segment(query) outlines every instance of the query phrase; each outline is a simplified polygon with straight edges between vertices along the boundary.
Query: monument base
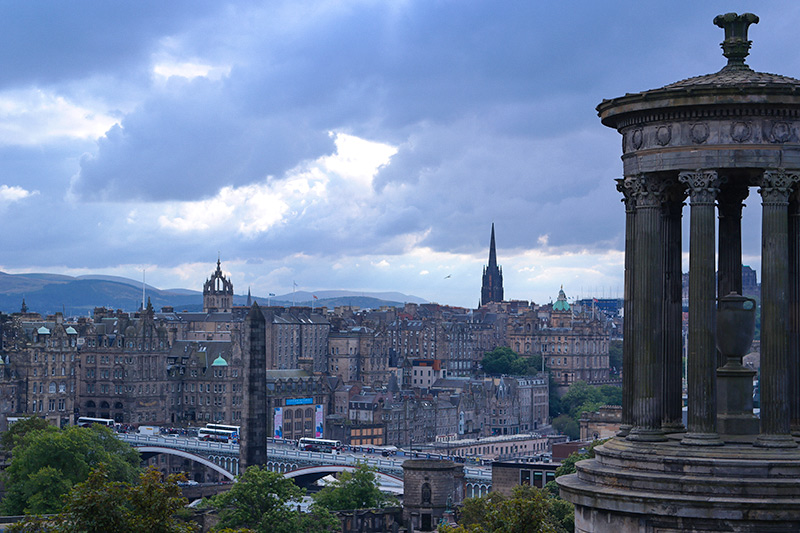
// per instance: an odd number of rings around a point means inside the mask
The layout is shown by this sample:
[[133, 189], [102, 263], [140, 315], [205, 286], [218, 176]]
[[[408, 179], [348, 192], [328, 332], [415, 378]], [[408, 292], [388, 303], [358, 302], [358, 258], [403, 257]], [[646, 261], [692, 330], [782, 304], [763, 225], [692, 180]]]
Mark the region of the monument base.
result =
[[689, 447], [680, 444], [681, 434], [664, 443], [633, 442], [617, 437], [595, 449], [596, 458], [576, 463], [577, 474], [557, 478], [562, 497], [575, 505], [575, 531], [582, 533], [615, 533], [644, 532], [675, 533], [682, 531], [788, 532], [800, 530], [800, 500], [797, 496], [797, 488], [800, 483], [800, 453], [799, 449], [761, 448], [753, 446], [753, 438], [733, 437], [720, 447]]

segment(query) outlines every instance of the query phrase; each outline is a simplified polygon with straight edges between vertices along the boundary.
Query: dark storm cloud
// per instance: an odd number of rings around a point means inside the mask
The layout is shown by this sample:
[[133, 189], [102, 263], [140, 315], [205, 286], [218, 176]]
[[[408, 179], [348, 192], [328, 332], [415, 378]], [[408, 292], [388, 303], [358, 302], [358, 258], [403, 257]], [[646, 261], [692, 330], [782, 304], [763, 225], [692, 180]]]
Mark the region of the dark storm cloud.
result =
[[53, 0], [32, 2], [0, 2], [0, 74], [0, 87], [31, 84], [47, 85], [112, 72], [121, 78], [142, 70], [156, 40], [189, 24], [194, 19], [208, 16], [219, 8], [216, 2], [179, 0], [163, 2], [149, 0], [134, 2], [101, 2], [81, 0], [67, 2]]

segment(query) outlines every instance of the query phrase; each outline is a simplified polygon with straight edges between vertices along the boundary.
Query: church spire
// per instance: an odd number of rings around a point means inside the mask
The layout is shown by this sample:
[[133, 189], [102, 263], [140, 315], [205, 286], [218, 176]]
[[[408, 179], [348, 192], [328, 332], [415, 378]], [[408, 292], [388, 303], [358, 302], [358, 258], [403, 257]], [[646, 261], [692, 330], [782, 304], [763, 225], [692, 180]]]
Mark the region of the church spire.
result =
[[492, 223], [491, 230], [490, 248], [489, 255], [489, 259], [488, 268], [495, 268], [497, 265], [496, 253], [495, 236], [495, 232], [494, 223]]
[[489, 260], [488, 265], [484, 267], [480, 306], [493, 302], [502, 302], [504, 298], [503, 293], [502, 270], [497, 264], [494, 222], [492, 223], [490, 243]]

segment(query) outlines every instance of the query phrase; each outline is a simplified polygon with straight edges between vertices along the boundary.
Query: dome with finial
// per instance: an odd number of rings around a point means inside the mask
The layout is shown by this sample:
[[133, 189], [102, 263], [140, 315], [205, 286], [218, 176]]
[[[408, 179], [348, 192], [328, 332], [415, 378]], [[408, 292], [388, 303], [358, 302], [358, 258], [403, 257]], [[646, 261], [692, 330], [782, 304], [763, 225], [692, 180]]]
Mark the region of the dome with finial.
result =
[[558, 295], [557, 300], [553, 305], [553, 311], [570, 311], [570, 306], [567, 300], [566, 294], [563, 290], [563, 284], [559, 291]]
[[[752, 41], [748, 40], [749, 25], [759, 23], [759, 18], [751, 13], [728, 13], [715, 17], [714, 24], [724, 30], [725, 36], [721, 46], [728, 63], [718, 72], [689, 78], [669, 84], [663, 87], [636, 93], [630, 93], [618, 98], [603, 100], [596, 108], [605, 126], [618, 128], [636, 120], [630, 114], [652, 113], [657, 109], [667, 108], [678, 109], [683, 106], [709, 105], [728, 106], [732, 104], [800, 104], [800, 80], [786, 76], [754, 71], [745, 63]], [[661, 143], [666, 144], [666, 137], [662, 135]]]
[[213, 367], [228, 366], [228, 362], [220, 355], [213, 361], [211, 366]]

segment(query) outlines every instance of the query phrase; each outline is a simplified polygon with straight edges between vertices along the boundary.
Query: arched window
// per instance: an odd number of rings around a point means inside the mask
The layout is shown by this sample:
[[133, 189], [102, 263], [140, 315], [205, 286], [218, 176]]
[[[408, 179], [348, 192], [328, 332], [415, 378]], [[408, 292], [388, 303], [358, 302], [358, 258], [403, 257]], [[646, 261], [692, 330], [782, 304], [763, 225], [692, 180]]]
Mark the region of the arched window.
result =
[[87, 401], [86, 406], [88, 408], [95, 408], [95, 402], [90, 400], [91, 401]]
[[66, 384], [65, 382], [61, 382], [60, 384], [59, 382], [59, 393], [63, 393], [66, 392]]
[[57, 387], [56, 383], [55, 382], [51, 382], [49, 386], [49, 388], [48, 392], [52, 394], [55, 393], [56, 393]]
[[102, 401], [100, 405], [101, 409], [108, 409], [109, 407], [109, 403], [106, 401]]

